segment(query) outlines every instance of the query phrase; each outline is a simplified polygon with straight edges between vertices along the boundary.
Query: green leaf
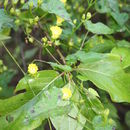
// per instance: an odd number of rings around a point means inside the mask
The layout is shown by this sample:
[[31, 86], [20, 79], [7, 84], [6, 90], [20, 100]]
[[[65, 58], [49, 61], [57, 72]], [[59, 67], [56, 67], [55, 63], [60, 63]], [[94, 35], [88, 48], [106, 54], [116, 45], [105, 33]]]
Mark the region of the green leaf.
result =
[[[49, 13], [54, 14], [59, 16], [68, 22], [73, 25], [73, 24], [71, 20], [69, 15], [66, 10], [63, 3], [59, 0], [43, 0], [43, 3], [40, 8], [44, 11]], [[32, 2], [34, 3], [34, 7], [37, 7], [37, 0], [29, 0], [23, 7], [23, 9], [28, 9], [29, 7], [29, 3]]]
[[115, 12], [111, 12], [111, 15], [117, 23], [121, 26], [123, 26], [127, 21], [129, 17], [130, 16], [126, 13], [121, 13]]
[[2, 89], [0, 92], [0, 98], [2, 99], [3, 98], [7, 98], [15, 94], [13, 94], [14, 88], [13, 87], [9, 87], [9, 85], [7, 84], [9, 84], [16, 73], [14, 70], [8, 70], [6, 71], [1, 74], [0, 75], [0, 85]]
[[114, 54], [116, 54], [120, 56], [120, 60], [122, 65], [124, 69], [130, 66], [130, 49], [126, 48], [114, 48], [111, 53]]
[[96, 23], [92, 23], [90, 20], [86, 20], [84, 23], [86, 29], [91, 32], [95, 34], [112, 34], [113, 32], [114, 31], [107, 26], [100, 22]]
[[[104, 120], [102, 116], [97, 116], [93, 119], [94, 130], [113, 130], [113, 128], [115, 128], [114, 124], [109, 123], [109, 121], [107, 121], [105, 122], [105, 119]], [[104, 122], [105, 122], [105, 123]]]
[[[55, 78], [59, 75], [58, 74], [56, 71], [50, 70], [45, 70], [43, 71], [39, 71], [37, 77], [35, 77], [35, 78], [28, 75], [26, 76], [22, 79], [21, 79], [16, 87], [15, 92], [21, 91], [25, 92], [20, 94], [19, 94], [10, 98], [2, 100], [0, 100], [0, 114], [3, 115], [4, 115], [20, 107], [34, 97], [34, 93], [37, 94], [49, 83]], [[51, 84], [54, 86], [58, 86], [59, 88], [61, 84], [62, 86], [62, 81], [59, 77], [54, 83]]]
[[84, 50], [88, 51], [99, 52], [108, 52], [114, 47], [115, 47], [116, 44], [111, 41], [112, 40], [105, 39], [101, 36], [94, 35], [94, 36], [89, 39], [85, 44]]
[[10, 18], [6, 13], [4, 9], [0, 9], [0, 33], [3, 29], [4, 28], [9, 28], [13, 26], [13, 25], [12, 22], [13, 24], [13, 19]]
[[130, 111], [128, 111], [125, 116], [125, 121], [128, 127], [130, 128]]
[[119, 12], [119, 8], [118, 1], [116, 0], [98, 0], [95, 4], [95, 6], [96, 10], [100, 13], [108, 13], [112, 11], [117, 12]]
[[53, 68], [57, 70], [61, 70], [67, 72], [71, 72], [72, 70], [72, 69], [70, 66], [66, 65], [58, 65], [57, 63], [49, 62], [49, 63]]
[[129, 90], [130, 84], [130, 75], [124, 72], [124, 71], [121, 66], [120, 59], [121, 58], [117, 55], [111, 54], [107, 54], [89, 53], [83, 53], [82, 57], [81, 55], [80, 55], [82, 63], [81, 63], [77, 69], [78, 72], [84, 76], [85, 76], [91, 81], [98, 87], [108, 92], [110, 95], [113, 101], [118, 102], [130, 102], [130, 88]]
[[119, 40], [121, 41], [117, 41], [117, 46], [120, 47], [130, 48], [130, 42], [129, 42], [125, 40]]
[[11, 38], [11, 37], [4, 35], [0, 34], [0, 41], [7, 40]]
[[80, 101], [81, 97], [80, 93], [77, 91], [76, 86], [74, 83], [75, 82], [72, 82], [67, 84], [63, 87], [71, 89], [72, 93], [72, 95], [71, 99], [70, 99], [73, 104], [71, 110], [70, 108], [70, 112], [66, 114], [60, 116], [52, 117], [51, 120], [53, 124], [56, 129], [57, 130], [82, 130], [84, 125], [86, 121], [86, 118], [80, 113], [80, 109], [78, 108], [76, 103], [74, 103]]
[[44, 119], [51, 117], [60, 115], [66, 113], [68, 113], [71, 107], [69, 101], [64, 101], [61, 99], [62, 95], [61, 95], [62, 93], [60, 88], [57, 88], [53, 86], [54, 87], [47, 90], [44, 90], [42, 91], [31, 100], [24, 105], [19, 108], [16, 110], [12, 112], [7, 114], [7, 115], [0, 117], [0, 129], [15, 130], [13, 129], [22, 130], [27, 130], [34, 129], [40, 125]]
[[74, 104], [72, 109], [71, 109], [69, 114], [68, 115], [64, 115], [51, 118], [51, 120], [53, 124], [56, 129], [57, 130], [82, 130], [84, 125], [85, 125], [86, 120], [84, 116], [79, 112], [78, 108], [77, 108]]
[[92, 88], [90, 88], [89, 87], [88, 92], [94, 96], [99, 97], [100, 97], [97, 92], [97, 91]]

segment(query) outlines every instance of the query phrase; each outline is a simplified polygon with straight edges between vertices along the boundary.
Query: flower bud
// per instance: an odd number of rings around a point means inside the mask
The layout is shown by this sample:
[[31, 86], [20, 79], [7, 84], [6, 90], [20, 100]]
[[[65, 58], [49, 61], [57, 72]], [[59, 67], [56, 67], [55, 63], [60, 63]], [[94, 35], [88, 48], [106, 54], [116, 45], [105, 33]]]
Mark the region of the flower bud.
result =
[[29, 5], [30, 9], [34, 8], [33, 7], [33, 2], [30, 2]]
[[58, 40], [57, 40], [53, 43], [57, 46], [61, 45], [60, 41]]
[[44, 37], [40, 40], [45, 43], [47, 42], [47, 37]]
[[17, 16], [19, 16], [21, 12], [19, 9], [15, 9], [17, 10], [15, 11]]
[[38, 7], [39, 5], [40, 7], [43, 2], [43, 0], [38, 0], [38, 3], [37, 1]]
[[91, 13], [89, 11], [87, 14], [87, 20], [91, 19]]
[[20, 0], [20, 3], [23, 4], [25, 3], [25, 0]]
[[33, 43], [34, 41], [33, 37], [29, 37], [28, 39], [30, 43]]
[[73, 22], [75, 25], [77, 23], [77, 19], [74, 19]]
[[35, 22], [38, 22], [39, 21], [39, 17], [37, 15], [34, 19]]
[[18, 0], [13, 0], [12, 2], [15, 6], [18, 2]]
[[10, 13], [13, 14], [15, 13], [15, 9], [13, 7], [10, 9]]
[[86, 17], [84, 13], [82, 16], [82, 20], [85, 20]]
[[20, 20], [18, 18], [16, 21], [15, 19], [15, 24], [18, 25], [20, 24]]

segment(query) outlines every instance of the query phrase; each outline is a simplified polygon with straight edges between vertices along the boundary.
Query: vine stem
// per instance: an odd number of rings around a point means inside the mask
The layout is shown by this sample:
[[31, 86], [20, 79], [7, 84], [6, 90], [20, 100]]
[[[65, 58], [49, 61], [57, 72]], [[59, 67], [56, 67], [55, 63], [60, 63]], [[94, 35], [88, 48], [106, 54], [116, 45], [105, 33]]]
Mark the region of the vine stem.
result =
[[25, 77], [26, 74], [19, 64], [14, 57], [10, 52], [3, 42], [1, 42], [3, 46], [7, 52], [16, 64], [23, 74]]

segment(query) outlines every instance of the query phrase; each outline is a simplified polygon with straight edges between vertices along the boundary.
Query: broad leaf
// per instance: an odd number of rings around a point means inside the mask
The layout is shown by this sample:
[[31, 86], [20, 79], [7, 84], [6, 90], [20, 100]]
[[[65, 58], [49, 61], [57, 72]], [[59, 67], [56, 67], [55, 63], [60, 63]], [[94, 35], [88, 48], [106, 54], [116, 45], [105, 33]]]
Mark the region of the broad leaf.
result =
[[120, 56], [120, 60], [122, 65], [124, 69], [130, 66], [130, 49], [128, 48], [114, 48], [112, 51], [113, 54], [116, 54]]
[[107, 26], [100, 22], [96, 23], [92, 23], [90, 20], [86, 20], [84, 23], [86, 29], [91, 32], [95, 34], [112, 34], [113, 32], [114, 31]]
[[116, 12], [111, 12], [111, 14], [115, 21], [121, 26], [123, 26], [127, 21], [129, 17], [130, 16], [126, 13], [116, 13], [118, 12], [114, 13]]
[[88, 51], [101, 52], [109, 52], [114, 46], [115, 48], [116, 43], [115, 45], [111, 40], [105, 39], [104, 40], [102, 36], [98, 36], [96, 35], [92, 37], [85, 43], [85, 45], [84, 50]]
[[84, 116], [81, 114], [76, 106], [73, 106], [73, 107], [68, 115], [56, 116], [58, 117], [51, 118], [51, 120], [53, 124], [56, 129], [57, 130], [82, 130], [84, 125], [85, 125], [86, 120]]
[[52, 89], [51, 87], [49, 90], [42, 91], [31, 100], [24, 105], [22, 106], [18, 109], [17, 110], [10, 113], [4, 116], [0, 117], [0, 129], [3, 130], [3, 129], [10, 130], [15, 130], [13, 129], [22, 130], [28, 130], [33, 129], [39, 126], [45, 118], [49, 118], [51, 115], [51, 117], [59, 115], [66, 113], [68, 113], [71, 106], [69, 103], [69, 101], [64, 101], [61, 99], [62, 95], [61, 89], [59, 88], [55, 88], [54, 85]]
[[77, 69], [78, 72], [84, 76], [85, 76], [91, 81], [98, 87], [108, 92], [110, 95], [113, 101], [118, 102], [130, 102], [130, 88], [129, 90], [130, 84], [130, 75], [125, 73], [121, 66], [121, 63], [120, 58], [118, 55], [110, 54], [106, 54], [90, 53], [86, 53], [86, 54], [82, 52], [82, 56], [80, 52], [80, 56], [79, 59], [84, 63], [81, 63]]
[[[63, 3], [59, 0], [43, 0], [43, 3], [40, 8], [44, 11], [49, 13], [54, 14], [59, 16], [70, 23], [70, 24], [74, 25], [73, 24], [68, 13], [67, 13]], [[29, 3], [32, 2], [34, 3], [34, 7], [35, 7], [39, 6], [37, 4], [37, 0], [29, 0], [23, 7], [23, 9], [28, 9], [29, 7]]]
[[98, 0], [95, 5], [96, 10], [100, 13], [108, 13], [112, 11], [117, 12], [119, 12], [119, 8], [118, 1], [116, 0]]
[[[28, 75], [24, 77], [24, 78], [20, 80], [15, 90], [15, 92], [22, 91], [24, 92], [17, 95], [7, 99], [1, 100], [0, 101], [0, 114], [3, 115], [4, 115], [18, 108], [27, 102], [34, 97], [34, 95], [38, 93], [49, 83], [55, 78], [59, 75], [58, 74], [56, 71], [50, 70], [46, 70], [42, 71], [39, 71], [37, 77], [35, 77], [35, 78]], [[58, 86], [58, 88], [61, 84], [62, 86], [62, 82], [59, 77], [54, 83], [51, 84], [54, 86]]]

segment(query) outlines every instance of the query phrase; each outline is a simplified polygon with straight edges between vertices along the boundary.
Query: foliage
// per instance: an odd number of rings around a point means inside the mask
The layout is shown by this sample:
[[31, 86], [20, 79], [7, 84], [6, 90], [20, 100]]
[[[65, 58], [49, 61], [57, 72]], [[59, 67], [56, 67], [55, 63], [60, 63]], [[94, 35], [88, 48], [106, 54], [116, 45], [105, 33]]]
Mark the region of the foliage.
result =
[[126, 0], [70, 0], [14, 0], [1, 0], [0, 3], [0, 71], [0, 130], [30, 130], [34, 129], [39, 130], [47, 129], [46, 127], [48, 124], [50, 130], [54, 128], [57, 130], [111, 130], [115, 129], [122, 130], [130, 128], [129, 119], [130, 112], [125, 107], [124, 120], [125, 124], [120, 122], [120, 114], [118, 116], [118, 111], [120, 112], [120, 106], [125, 106], [129, 107], [130, 99], [130, 45], [129, 38], [130, 34], [129, 15], [129, 2]]

